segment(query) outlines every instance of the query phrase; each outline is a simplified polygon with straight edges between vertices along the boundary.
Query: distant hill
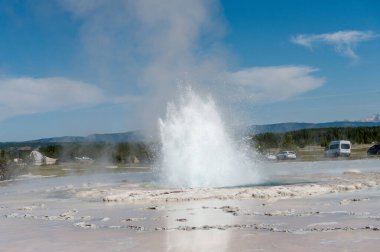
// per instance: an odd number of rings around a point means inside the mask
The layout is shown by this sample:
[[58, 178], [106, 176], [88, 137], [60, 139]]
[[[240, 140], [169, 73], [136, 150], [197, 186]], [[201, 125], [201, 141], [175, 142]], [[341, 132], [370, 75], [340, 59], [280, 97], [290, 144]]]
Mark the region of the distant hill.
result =
[[[40, 139], [21, 142], [16, 142], [0, 143], [0, 147], [23, 146], [37, 146], [62, 143], [78, 143], [105, 142], [110, 143], [133, 142], [157, 141], [157, 137], [153, 134], [142, 131], [128, 131], [130, 132], [119, 133], [99, 134], [95, 134], [84, 137], [78, 136], [70, 136], [47, 138]], [[338, 122], [315, 123], [300, 123], [294, 122], [273, 124], [261, 125], [252, 125], [243, 130], [243, 135], [266, 133], [281, 133], [303, 129], [336, 128], [359, 127], [367, 127], [380, 126], [380, 121], [358, 121], [354, 122], [346, 121], [336, 121]]]
[[359, 127], [367, 127], [380, 126], [380, 121], [354, 121], [356, 122], [348, 121], [335, 121], [337, 122], [314, 123], [298, 123], [294, 122], [284, 123], [273, 124], [261, 125], [253, 125], [248, 128], [248, 134], [273, 133], [282, 133], [290, 131], [294, 131], [303, 129], [307, 129], [316, 128], [316, 129], [323, 128], [336, 128]]
[[87, 142], [108, 142], [112, 143], [127, 142], [136, 142], [143, 141], [147, 140], [147, 138], [142, 131], [131, 131], [129, 132], [119, 133], [97, 134], [93, 134], [85, 137], [75, 136], [71, 136], [57, 137], [40, 139], [36, 140], [26, 141], [23, 143], [29, 143], [33, 144], [40, 143], [64, 143]]
[[20, 142], [0, 142], [0, 148], [10, 148], [14, 147], [18, 148], [27, 146], [31, 148], [34, 148], [51, 144], [77, 143], [87, 143], [102, 142], [111, 143], [134, 142], [145, 142], [154, 140], [155, 139], [147, 134], [145, 134], [141, 131], [132, 131], [128, 132], [122, 133], [98, 134], [95, 134], [84, 137], [78, 136], [69, 136], [46, 138], [33, 140]]

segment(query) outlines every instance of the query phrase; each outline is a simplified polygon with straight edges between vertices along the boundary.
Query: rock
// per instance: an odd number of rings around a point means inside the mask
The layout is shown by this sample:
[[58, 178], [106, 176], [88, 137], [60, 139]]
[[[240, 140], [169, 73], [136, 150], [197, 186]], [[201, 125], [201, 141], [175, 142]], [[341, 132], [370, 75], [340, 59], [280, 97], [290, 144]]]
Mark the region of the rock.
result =
[[84, 220], [90, 220], [93, 218], [90, 216], [83, 216], [79, 219]]
[[142, 226], [128, 225], [130, 226], [125, 226], [125, 228], [130, 229], [136, 231], [143, 231], [146, 229]]
[[74, 226], [79, 227], [85, 229], [95, 229], [98, 227], [94, 224], [93, 224], [85, 222], [77, 222], [79, 223], [75, 223]]
[[158, 208], [158, 206], [149, 206], [151, 207], [147, 207], [146, 209], [151, 210], [157, 210]]
[[239, 211], [239, 208], [238, 207], [224, 206], [219, 209], [221, 209], [225, 212], [230, 213], [235, 213]]
[[139, 221], [141, 221], [147, 219], [144, 217], [140, 217], [142, 218], [128, 218], [122, 221], [126, 222]]

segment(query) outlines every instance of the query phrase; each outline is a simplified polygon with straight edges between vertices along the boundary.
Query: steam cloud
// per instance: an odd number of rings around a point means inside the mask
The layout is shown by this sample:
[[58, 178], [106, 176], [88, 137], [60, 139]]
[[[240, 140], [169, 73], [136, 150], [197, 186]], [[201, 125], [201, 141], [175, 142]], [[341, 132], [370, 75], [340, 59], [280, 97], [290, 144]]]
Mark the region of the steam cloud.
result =
[[[60, 4], [81, 22], [81, 37], [88, 60], [104, 86], [109, 89], [113, 89], [112, 83], [124, 84], [124, 92], [145, 96], [144, 102], [149, 104], [142, 113], [152, 120], [156, 120], [157, 115], [162, 115], [168, 100], [172, 99], [179, 81], [191, 82], [195, 89], [205, 89], [217, 96], [233, 98], [232, 101], [247, 102], [277, 101], [284, 100], [316, 88], [323, 84], [325, 80], [310, 75], [317, 70], [306, 66], [280, 66], [245, 69], [231, 72], [227, 60], [229, 53], [223, 46], [223, 36], [225, 35], [224, 22], [220, 4], [217, 0], [201, 0], [183, 1], [165, 0], [161, 1], [149, 0], [134, 1], [130, 0], [111, 1], [59, 0]], [[248, 98], [242, 100], [241, 96]]]

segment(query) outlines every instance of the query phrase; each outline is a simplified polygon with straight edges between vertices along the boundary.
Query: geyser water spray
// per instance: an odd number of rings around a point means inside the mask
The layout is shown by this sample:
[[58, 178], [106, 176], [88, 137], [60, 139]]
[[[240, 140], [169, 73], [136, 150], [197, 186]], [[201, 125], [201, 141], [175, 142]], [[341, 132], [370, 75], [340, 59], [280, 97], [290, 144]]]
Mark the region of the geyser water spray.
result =
[[167, 105], [166, 119], [159, 119], [159, 124], [162, 147], [159, 168], [159, 179], [165, 186], [186, 187], [223, 187], [253, 184], [258, 182], [259, 178], [255, 169], [255, 164], [252, 158], [249, 158], [245, 148], [238, 147], [227, 132], [226, 127], [218, 110], [214, 101], [211, 96], [203, 99], [199, 96], [190, 88], [184, 88], [177, 103], [172, 102]]

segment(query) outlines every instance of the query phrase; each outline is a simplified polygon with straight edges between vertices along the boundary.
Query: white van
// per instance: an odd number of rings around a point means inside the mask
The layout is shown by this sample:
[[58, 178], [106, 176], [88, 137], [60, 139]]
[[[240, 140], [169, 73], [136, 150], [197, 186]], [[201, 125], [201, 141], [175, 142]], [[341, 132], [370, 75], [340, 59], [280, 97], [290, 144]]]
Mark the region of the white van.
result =
[[351, 153], [351, 142], [347, 140], [340, 140], [336, 141], [331, 141], [327, 147], [326, 146], [324, 154], [327, 158], [328, 157], [335, 156], [333, 157], [344, 156], [349, 157]]

